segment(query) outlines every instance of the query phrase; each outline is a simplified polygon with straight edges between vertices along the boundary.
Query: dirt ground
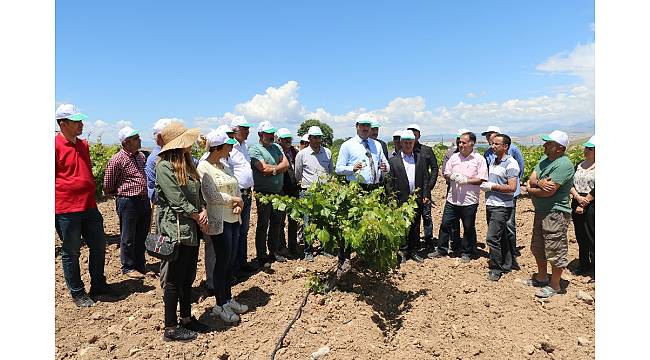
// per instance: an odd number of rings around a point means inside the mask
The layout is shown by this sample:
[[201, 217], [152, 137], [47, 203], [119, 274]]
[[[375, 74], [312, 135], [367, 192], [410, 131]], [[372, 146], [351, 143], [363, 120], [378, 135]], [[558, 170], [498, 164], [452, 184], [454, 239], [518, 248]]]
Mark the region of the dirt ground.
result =
[[[482, 194], [476, 223], [481, 258], [462, 264], [458, 258], [427, 259], [422, 265], [409, 261], [387, 276], [378, 277], [353, 269], [342, 287], [325, 295], [310, 295], [301, 316], [291, 329], [275, 359], [307, 359], [321, 347], [328, 346], [330, 351], [320, 359], [587, 359], [595, 357], [595, 304], [576, 297], [580, 290], [595, 298], [595, 283], [589, 283], [587, 278], [571, 275], [567, 270], [563, 276], [566, 293], [541, 303], [534, 296], [535, 289], [521, 283], [537, 270], [529, 248], [534, 213], [530, 198], [521, 198], [517, 208], [518, 242], [522, 255], [519, 259], [521, 270], [506, 274], [496, 283], [487, 280], [487, 259], [485, 209]], [[99, 204], [107, 237], [105, 274], [119, 296], [101, 301], [91, 308], [79, 308], [74, 305], [65, 286], [59, 254], [60, 240], [55, 236], [56, 299], [56, 358], [111, 359], [131, 358], [136, 359], [268, 359], [286, 326], [293, 317], [306, 292], [305, 284], [309, 271], [326, 271], [337, 259], [318, 255], [313, 263], [297, 260], [273, 264], [271, 270], [254, 274], [233, 288], [233, 295], [251, 308], [236, 326], [226, 326], [218, 319], [211, 319], [208, 314], [215, 302], [214, 297], [207, 297], [204, 282], [203, 245], [200, 251], [192, 313], [215, 329], [188, 343], [164, 342], [162, 337], [163, 317], [162, 293], [158, 279], [133, 280], [120, 274], [119, 245], [119, 228], [113, 199]], [[445, 182], [440, 178], [434, 192], [434, 236], [438, 232], [444, 201]], [[81, 257], [82, 277], [88, 291], [90, 284], [87, 268], [88, 250], [84, 246]], [[249, 259], [254, 255], [255, 205], [249, 235]], [[571, 225], [569, 260], [577, 259], [578, 248]], [[147, 256], [148, 268], [157, 271], [159, 260]]]

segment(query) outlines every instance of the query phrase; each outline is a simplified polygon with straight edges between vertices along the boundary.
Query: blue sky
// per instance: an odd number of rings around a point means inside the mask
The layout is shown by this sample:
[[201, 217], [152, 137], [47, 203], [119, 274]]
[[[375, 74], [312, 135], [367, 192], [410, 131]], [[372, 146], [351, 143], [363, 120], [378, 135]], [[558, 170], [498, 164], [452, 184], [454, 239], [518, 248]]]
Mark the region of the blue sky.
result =
[[422, 125], [424, 135], [450, 133], [463, 126], [479, 132], [489, 125], [500, 125], [505, 132], [532, 133], [546, 127], [582, 128], [594, 123], [594, 1], [495, 2], [473, 1], [436, 2], [430, 1], [330, 1], [317, 3], [305, 1], [241, 1], [229, 3], [210, 1], [114, 1], [110, 2], [56, 1], [56, 103], [73, 102], [90, 117], [86, 127], [92, 141], [100, 133], [104, 142], [113, 142], [120, 127], [127, 123], [147, 134], [158, 118], [177, 118], [205, 130], [214, 128], [238, 113], [257, 123], [266, 119], [295, 131], [303, 119], [316, 116], [334, 128], [336, 137], [352, 135], [355, 118], [370, 114], [381, 122], [384, 137], [414, 121]]

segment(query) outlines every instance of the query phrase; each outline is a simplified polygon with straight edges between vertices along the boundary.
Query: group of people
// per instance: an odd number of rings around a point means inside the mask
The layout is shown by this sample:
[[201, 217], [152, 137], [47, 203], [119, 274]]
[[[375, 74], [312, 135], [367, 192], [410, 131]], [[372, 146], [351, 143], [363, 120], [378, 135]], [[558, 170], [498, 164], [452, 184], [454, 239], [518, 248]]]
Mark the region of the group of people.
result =
[[[164, 339], [169, 340], [190, 340], [210, 328], [191, 315], [192, 284], [196, 276], [200, 239], [205, 241], [206, 287], [216, 296], [212, 314], [228, 323], [236, 323], [249, 307], [233, 298], [231, 286], [250, 272], [298, 257], [313, 261], [318, 252], [314, 245], [305, 244], [301, 255], [298, 244], [304, 241], [303, 227], [310, 219], [298, 222], [269, 205], [256, 200], [255, 261], [248, 262], [247, 242], [253, 193], [304, 197], [313, 182], [326, 181], [329, 175], [343, 175], [347, 181], [357, 181], [365, 191], [381, 188], [402, 203], [415, 193], [417, 205], [416, 216], [400, 251], [402, 261], [424, 262], [424, 257], [436, 258], [459, 252], [462, 261], [470, 261], [477, 256], [475, 223], [480, 191], [485, 191], [488, 228], [486, 242], [490, 250], [489, 280], [497, 281], [505, 273], [517, 268], [515, 208], [524, 167], [522, 154], [508, 136], [492, 125], [483, 133], [491, 145], [483, 156], [475, 152], [476, 135], [469, 130], [459, 129], [455, 145], [444, 157], [442, 174], [447, 184], [447, 195], [437, 241], [433, 235], [431, 194], [438, 177], [438, 163], [432, 148], [419, 142], [421, 128], [415, 123], [393, 134], [394, 151], [389, 154], [387, 144], [377, 139], [380, 126], [374, 119], [360, 118], [355, 125], [356, 135], [342, 143], [336, 163], [332, 163], [332, 152], [322, 144], [323, 131], [313, 125], [300, 140], [300, 150], [292, 146], [293, 135], [288, 128], [275, 129], [268, 120], [257, 125], [258, 142], [249, 146], [246, 141], [253, 125], [241, 116], [236, 116], [230, 122], [204, 135], [207, 152], [199, 159], [192, 158], [191, 149], [200, 137], [200, 129], [188, 129], [180, 122], [162, 118], [152, 126], [156, 145], [147, 159], [142, 152], [139, 132], [131, 127], [122, 128], [118, 134], [122, 149], [109, 160], [104, 179], [104, 194], [114, 196], [120, 227], [120, 261], [123, 275], [134, 280], [155, 275], [146, 268], [144, 242], [151, 228], [178, 241], [177, 255], [173, 260], [161, 261], [160, 276], [164, 305]], [[580, 274], [593, 271], [594, 253], [595, 146], [593, 137], [585, 146], [585, 160], [575, 168], [564, 154], [569, 138], [560, 130], [543, 137], [545, 154], [526, 184], [536, 212], [531, 250], [538, 264], [538, 273], [529, 280], [530, 285], [541, 287], [536, 296], [547, 297], [560, 292], [559, 281], [562, 271], [567, 265], [567, 224], [572, 215], [580, 248]], [[105, 244], [102, 216], [97, 209], [88, 142], [77, 137], [82, 134], [85, 116], [73, 104], [61, 104], [55, 112], [60, 131], [55, 140], [56, 159], [55, 182], [56, 205], [55, 226], [62, 243], [61, 258], [66, 284], [76, 305], [82, 307], [93, 306], [94, 297], [113, 293], [104, 276]], [[89, 248], [90, 290], [87, 294], [80, 275], [79, 256], [82, 238]], [[351, 249], [338, 249], [339, 265], [343, 266], [350, 256]], [[420, 218], [424, 224], [424, 244], [420, 243]], [[547, 261], [551, 263], [552, 273], [549, 280], [546, 271]], [[288, 220], [286, 240], [284, 228]], [[464, 235], [460, 237], [461, 221]]]

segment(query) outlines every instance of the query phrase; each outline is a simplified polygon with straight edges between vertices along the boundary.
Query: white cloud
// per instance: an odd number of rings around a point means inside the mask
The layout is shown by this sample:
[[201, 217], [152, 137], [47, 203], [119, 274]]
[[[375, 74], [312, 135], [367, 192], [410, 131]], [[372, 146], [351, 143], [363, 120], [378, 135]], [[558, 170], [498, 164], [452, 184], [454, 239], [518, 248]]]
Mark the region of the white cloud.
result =
[[127, 126], [132, 126], [132, 122], [131, 121], [123, 120], [118, 120], [115, 125], [120, 129]]
[[[594, 43], [582, 45], [578, 44], [571, 52], [562, 52], [551, 56], [535, 68], [539, 71], [548, 74], [564, 74], [578, 77], [581, 81], [575, 84], [556, 87], [552, 92], [546, 95], [527, 98], [516, 97], [501, 101], [470, 103], [460, 101], [454, 106], [442, 105], [428, 109], [425, 97], [420, 96], [408, 97], [396, 97], [383, 108], [371, 109], [360, 107], [341, 114], [332, 114], [322, 107], [311, 111], [299, 102], [299, 85], [297, 81], [289, 81], [279, 87], [268, 87], [263, 94], [256, 94], [249, 101], [235, 105], [234, 112], [227, 112], [223, 115], [195, 119], [195, 124], [205, 131], [230, 121], [235, 115], [242, 115], [252, 122], [271, 121], [276, 128], [286, 127], [295, 132], [301, 122], [310, 118], [315, 118], [333, 127], [335, 139], [355, 135], [354, 124], [361, 115], [370, 115], [376, 118], [381, 124], [380, 136], [388, 137], [393, 131], [405, 128], [408, 124], [417, 123], [422, 127], [423, 135], [432, 134], [455, 133], [457, 129], [463, 127], [478, 132], [490, 125], [495, 125], [514, 133], [522, 132], [548, 122], [570, 125], [593, 120], [595, 104], [594, 95]], [[485, 95], [486, 91], [466, 93], [466, 97], [475, 100]], [[256, 131], [252, 129], [249, 142], [257, 141]]]
[[583, 45], [579, 44], [570, 53], [562, 52], [549, 57], [546, 61], [536, 67], [537, 70], [553, 74], [566, 74], [580, 77], [586, 86], [594, 87], [595, 65], [595, 44], [591, 43]]

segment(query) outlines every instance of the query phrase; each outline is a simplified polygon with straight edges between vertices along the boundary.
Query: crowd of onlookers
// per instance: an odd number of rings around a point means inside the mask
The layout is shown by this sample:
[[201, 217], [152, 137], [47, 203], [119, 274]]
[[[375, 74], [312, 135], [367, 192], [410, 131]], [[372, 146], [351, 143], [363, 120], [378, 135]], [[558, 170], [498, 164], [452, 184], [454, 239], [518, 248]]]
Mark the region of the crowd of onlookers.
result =
[[[277, 129], [268, 121], [255, 125], [238, 115], [230, 122], [202, 136], [207, 152], [199, 159], [193, 158], [190, 151], [201, 135], [199, 129], [188, 129], [180, 122], [162, 118], [152, 126], [156, 145], [147, 159], [141, 151], [140, 133], [129, 126], [118, 132], [121, 149], [111, 159], [106, 169], [103, 187], [105, 195], [114, 195], [120, 228], [120, 250], [121, 270], [125, 277], [137, 279], [156, 275], [145, 267], [145, 239], [152, 230], [179, 243], [174, 258], [161, 260], [159, 273], [164, 303], [164, 339], [169, 340], [190, 340], [210, 328], [191, 315], [192, 284], [195, 279], [201, 238], [205, 247], [206, 287], [216, 297], [212, 314], [228, 323], [236, 323], [249, 307], [234, 298], [231, 287], [246, 275], [290, 258], [311, 261], [323, 250], [304, 242], [304, 226], [309, 220], [296, 221], [277, 209], [256, 199], [255, 258], [249, 263], [247, 243], [253, 194], [281, 194], [298, 198], [306, 195], [313, 183], [327, 180], [330, 175], [340, 175], [350, 182], [358, 182], [365, 191], [382, 188], [401, 204], [414, 194], [417, 205], [415, 217], [400, 249], [400, 261], [416, 261], [453, 255], [468, 263], [477, 258], [476, 216], [481, 192], [485, 193], [487, 232], [485, 241], [489, 248], [488, 280], [498, 281], [503, 274], [518, 269], [515, 209], [524, 187], [536, 210], [530, 249], [537, 263], [537, 271], [527, 283], [539, 288], [535, 295], [543, 299], [563, 292], [560, 283], [562, 272], [569, 265], [567, 231], [569, 222], [573, 221], [579, 248], [579, 266], [573, 270], [576, 274], [593, 276], [594, 265], [595, 157], [595, 137], [584, 144], [585, 160], [574, 166], [565, 154], [568, 147], [568, 135], [558, 129], [544, 136], [544, 154], [525, 184], [521, 184], [525, 159], [510, 137], [495, 126], [489, 126], [482, 134], [491, 146], [482, 154], [475, 152], [476, 134], [466, 129], [459, 129], [455, 144], [446, 152], [440, 170], [434, 150], [420, 142], [421, 128], [415, 123], [393, 134], [394, 151], [389, 154], [386, 142], [378, 139], [380, 124], [371, 117], [360, 117], [355, 124], [356, 134], [341, 145], [337, 161], [333, 163], [331, 151], [323, 145], [323, 131], [314, 125], [300, 139], [298, 150], [293, 145], [293, 135], [288, 128]], [[95, 297], [113, 294], [104, 275], [105, 245], [102, 215], [98, 212], [88, 143], [80, 138], [86, 117], [71, 104], [62, 104], [55, 111], [60, 130], [55, 139], [55, 227], [62, 242], [61, 257], [66, 284], [75, 304], [81, 307], [93, 306]], [[441, 171], [447, 190], [437, 239], [433, 234], [431, 194]], [[80, 275], [79, 256], [82, 239], [89, 248], [90, 290], [87, 294]], [[352, 249], [340, 248], [338, 252], [339, 266], [345, 267]], [[250, 145], [246, 142], [254, 126], [260, 141]], [[420, 217], [423, 224], [424, 241], [420, 241]]]

